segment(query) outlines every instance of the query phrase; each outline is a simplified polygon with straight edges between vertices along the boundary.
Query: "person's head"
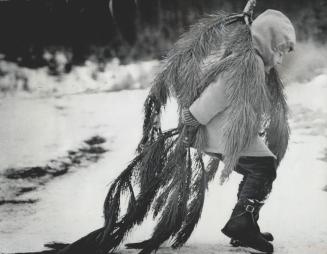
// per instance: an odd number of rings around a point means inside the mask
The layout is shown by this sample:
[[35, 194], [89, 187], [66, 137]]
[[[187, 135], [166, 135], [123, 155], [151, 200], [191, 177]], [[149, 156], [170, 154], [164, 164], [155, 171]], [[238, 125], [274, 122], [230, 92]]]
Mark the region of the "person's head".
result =
[[266, 70], [269, 70], [276, 65], [281, 63], [284, 55], [289, 52], [293, 50], [295, 46], [296, 40], [295, 30], [290, 20], [284, 14], [279, 11], [273, 10], [267, 10], [259, 15], [253, 22], [251, 27], [252, 35], [254, 46], [263, 60]]

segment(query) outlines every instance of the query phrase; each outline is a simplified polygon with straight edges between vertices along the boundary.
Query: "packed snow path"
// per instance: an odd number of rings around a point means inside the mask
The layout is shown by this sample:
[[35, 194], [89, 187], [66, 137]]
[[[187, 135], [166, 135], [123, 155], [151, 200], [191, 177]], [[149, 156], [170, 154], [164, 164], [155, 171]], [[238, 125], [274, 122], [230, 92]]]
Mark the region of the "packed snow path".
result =
[[[97, 163], [57, 178], [38, 191], [25, 194], [24, 198], [37, 198], [39, 203], [27, 205], [0, 205], [0, 252], [36, 251], [43, 249], [43, 244], [53, 240], [65, 242], [71, 242], [102, 225], [102, 204], [110, 183], [134, 156], [134, 150], [141, 134], [142, 118], [142, 105], [148, 90], [138, 90], [84, 95], [64, 96], [60, 98], [31, 100], [32, 99], [4, 99], [0, 106], [0, 116], [3, 121], [0, 128], [2, 144], [1, 152], [2, 164], [1, 169], [18, 164], [33, 164], [45, 161], [71, 148], [89, 136], [99, 134], [108, 140], [107, 147], [110, 151]], [[327, 253], [327, 192], [322, 190], [327, 186], [327, 75], [321, 75], [308, 84], [294, 84], [287, 88], [288, 100], [291, 107], [291, 124], [292, 134], [288, 152], [278, 170], [278, 176], [271, 195], [262, 210], [259, 222], [262, 230], [272, 232], [275, 237], [275, 253], [282, 254], [323, 254]], [[165, 245], [157, 253], [248, 253], [240, 248], [234, 250], [228, 245], [229, 239], [219, 231], [226, 222], [236, 201], [236, 193], [241, 176], [234, 173], [225, 185], [220, 186], [217, 178], [209, 187], [201, 220], [191, 238], [182, 249], [174, 251]], [[154, 223], [150, 218], [132, 232], [126, 242], [142, 240], [150, 236]], [[172, 101], [164, 116], [165, 129], [176, 125], [176, 106]], [[119, 253], [138, 253], [132, 250], [126, 250], [122, 247]]]

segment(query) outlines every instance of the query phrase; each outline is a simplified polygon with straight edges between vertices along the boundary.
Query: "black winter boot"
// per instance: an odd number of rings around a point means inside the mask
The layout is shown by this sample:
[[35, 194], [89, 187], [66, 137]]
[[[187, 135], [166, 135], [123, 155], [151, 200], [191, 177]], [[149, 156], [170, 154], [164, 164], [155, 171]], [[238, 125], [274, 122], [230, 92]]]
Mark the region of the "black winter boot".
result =
[[273, 253], [273, 245], [266, 240], [260, 233], [260, 229], [254, 216], [263, 204], [255, 200], [248, 199], [244, 200], [240, 199], [237, 203], [229, 220], [224, 227], [222, 231], [225, 235], [231, 238], [239, 241], [246, 246], [250, 247], [256, 250], [261, 251], [265, 253]]
[[[261, 232], [261, 236], [268, 241], [273, 241], [274, 239], [273, 235], [269, 232]], [[240, 247], [238, 246], [246, 247], [246, 245], [238, 240], [232, 238], [230, 242], [231, 245], [235, 247]], [[256, 222], [258, 221], [259, 217], [259, 213], [261, 208], [263, 204], [264, 203], [259, 203], [258, 209], [255, 210], [253, 215]], [[238, 191], [237, 195], [238, 199], [240, 198], [240, 194], [242, 190], [242, 188], [246, 180], [247, 176], [244, 176], [243, 180], [240, 182]]]

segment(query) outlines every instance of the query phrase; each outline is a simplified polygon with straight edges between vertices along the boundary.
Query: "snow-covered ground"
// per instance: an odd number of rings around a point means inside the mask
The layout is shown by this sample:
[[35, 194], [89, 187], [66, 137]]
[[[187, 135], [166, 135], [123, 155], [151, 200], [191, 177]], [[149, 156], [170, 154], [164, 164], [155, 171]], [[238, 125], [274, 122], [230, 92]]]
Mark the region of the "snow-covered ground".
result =
[[[29, 192], [19, 198], [31, 198], [40, 200], [36, 204], [4, 205], [0, 206], [0, 252], [34, 251], [43, 249], [43, 243], [55, 240], [65, 242], [71, 242], [102, 225], [102, 206], [109, 184], [134, 156], [134, 150], [141, 134], [142, 118], [142, 106], [148, 90], [134, 90], [106, 93], [68, 95], [55, 98], [24, 99], [6, 98], [0, 102], [0, 117], [2, 121], [0, 127], [1, 149], [0, 153], [1, 169], [12, 167], [41, 164], [50, 159], [60, 156], [66, 151], [75, 147], [83, 140], [93, 135], [99, 134], [109, 140], [106, 145], [110, 151], [97, 163], [56, 178], [35, 192]], [[327, 183], [327, 75], [320, 75], [307, 84], [293, 84], [287, 87], [288, 100], [291, 107], [291, 121], [292, 135], [289, 149], [285, 158], [279, 168], [272, 194], [262, 210], [260, 221], [261, 228], [274, 234], [275, 253], [286, 254], [327, 254], [327, 192], [323, 190]], [[220, 186], [217, 179], [211, 183], [200, 223], [185, 247], [176, 252], [164, 247], [157, 253], [248, 253], [240, 249], [229, 248], [228, 240], [220, 231], [230, 214], [236, 199], [237, 187], [241, 177], [234, 173], [226, 185]], [[143, 240], [151, 234], [154, 222], [150, 219], [131, 232], [128, 241]], [[165, 128], [174, 126], [176, 122], [176, 105], [171, 102], [164, 116]], [[134, 253], [121, 247], [121, 253]]]

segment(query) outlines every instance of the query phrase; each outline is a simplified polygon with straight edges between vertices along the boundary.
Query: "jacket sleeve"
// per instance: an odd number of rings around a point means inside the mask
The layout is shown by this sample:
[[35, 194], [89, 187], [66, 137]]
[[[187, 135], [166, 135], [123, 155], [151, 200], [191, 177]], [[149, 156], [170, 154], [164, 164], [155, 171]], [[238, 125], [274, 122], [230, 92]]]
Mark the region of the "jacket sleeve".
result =
[[214, 82], [209, 85], [202, 93], [192, 104], [189, 109], [192, 114], [202, 125], [206, 125], [213, 117], [224, 110], [228, 106], [228, 102], [226, 97], [224, 85], [224, 79], [220, 77]]

